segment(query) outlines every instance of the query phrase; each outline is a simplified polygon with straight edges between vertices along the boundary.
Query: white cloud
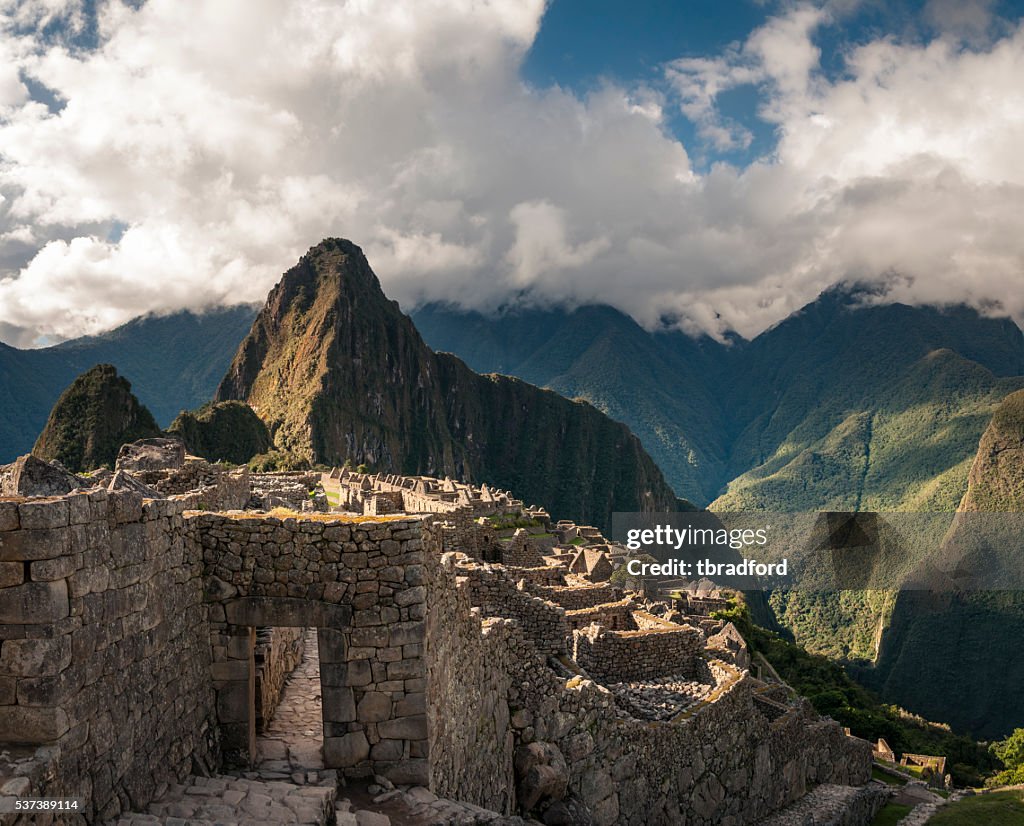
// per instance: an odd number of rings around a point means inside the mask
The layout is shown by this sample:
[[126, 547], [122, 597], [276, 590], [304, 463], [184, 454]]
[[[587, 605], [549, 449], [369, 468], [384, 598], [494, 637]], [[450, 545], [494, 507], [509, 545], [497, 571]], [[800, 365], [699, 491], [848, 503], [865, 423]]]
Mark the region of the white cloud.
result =
[[[534, 300], [605, 301], [653, 324], [665, 311], [679, 313], [689, 329], [756, 333], [839, 279], [898, 270], [914, 277], [897, 297], [919, 301], [999, 300], [1020, 319], [1024, 314], [1024, 219], [1019, 208], [1024, 184], [1024, 34], [1018, 27], [999, 40], [967, 48], [945, 34], [925, 44], [878, 40], [848, 54], [845, 76], [831, 82], [820, 73], [816, 33], [831, 19], [828, 9], [795, 5], [722, 54], [666, 66], [665, 89], [605, 86], [582, 98], [562, 89], [530, 89], [520, 81], [519, 66], [540, 25], [544, 0], [373, 2], [369, 0], [151, 0], [138, 11], [115, 0], [99, 4], [100, 47], [84, 53], [36, 33], [52, 19], [80, 16], [79, 4], [52, 0], [16, 4], [0, 2], [0, 265], [0, 329], [8, 340], [77, 335], [115, 325], [141, 312], [261, 299], [282, 271], [320, 237], [341, 234], [364, 246], [388, 293], [404, 303], [443, 298], [486, 308], [524, 290]], [[765, 95], [761, 117], [779, 130], [774, 155], [741, 169], [723, 165], [696, 175], [685, 148], [664, 130], [664, 111], [678, 105], [720, 149], [749, 145], [750, 132], [718, 115], [721, 93], [751, 83]], [[57, 106], [31, 101], [23, 77], [52, 92]], [[977, 13], [950, 27], [991, 25]]]

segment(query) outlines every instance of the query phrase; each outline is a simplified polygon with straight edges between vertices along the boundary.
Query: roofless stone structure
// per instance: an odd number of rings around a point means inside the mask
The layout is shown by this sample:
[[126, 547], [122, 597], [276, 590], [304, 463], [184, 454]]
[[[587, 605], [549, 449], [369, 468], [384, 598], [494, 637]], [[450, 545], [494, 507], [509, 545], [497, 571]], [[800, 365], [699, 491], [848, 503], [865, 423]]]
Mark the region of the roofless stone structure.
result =
[[[253, 481], [239, 474], [204, 475], [201, 497], [192, 491], [147, 499], [134, 490], [85, 489], [54, 497], [10, 497], [0, 500], [0, 740], [6, 753], [0, 772], [4, 795], [81, 798], [85, 808], [74, 822], [127, 822], [176, 784], [255, 759], [257, 627], [316, 628], [322, 699], [324, 764], [345, 776], [380, 776], [491, 811], [490, 822], [523, 823], [516, 815], [585, 808], [597, 824], [750, 824], [799, 799], [816, 784], [864, 785], [870, 777], [871, 746], [814, 714], [806, 703], [751, 676], [742, 637], [708, 617], [660, 618], [620, 589], [570, 573], [545, 515], [502, 493], [440, 480], [369, 477], [338, 472], [323, 490], [338, 506], [364, 513], [244, 512]], [[598, 533], [578, 541], [607, 544]], [[225, 510], [196, 509], [210, 501]]]

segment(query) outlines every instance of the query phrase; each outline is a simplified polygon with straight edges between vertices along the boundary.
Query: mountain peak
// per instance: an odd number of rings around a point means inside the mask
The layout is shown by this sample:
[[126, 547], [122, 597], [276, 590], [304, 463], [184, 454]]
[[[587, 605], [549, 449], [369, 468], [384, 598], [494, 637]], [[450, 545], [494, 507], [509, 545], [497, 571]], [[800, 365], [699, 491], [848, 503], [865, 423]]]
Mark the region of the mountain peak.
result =
[[[632, 432], [592, 408], [504, 377], [480, 377], [454, 356], [433, 353], [395, 302], [388, 300], [360, 248], [348, 240], [330, 238], [311, 248], [272, 290], [218, 390], [217, 400], [245, 400], [268, 427], [277, 448], [315, 463], [340, 464], [347, 459], [387, 472], [454, 477], [512, 488], [518, 497], [599, 525], [607, 525], [613, 510], [675, 510], [675, 496]], [[567, 467], [575, 480], [596, 477], [592, 485], [569, 484]]]
[[53, 408], [48, 420], [33, 449], [33, 454], [48, 461], [58, 460], [74, 473], [89, 470], [105, 465], [112, 467], [122, 444], [138, 439], [160, 435], [160, 430], [148, 409], [141, 404], [131, 391], [131, 385], [111, 364], [99, 364], [77, 377], [62, 394]]

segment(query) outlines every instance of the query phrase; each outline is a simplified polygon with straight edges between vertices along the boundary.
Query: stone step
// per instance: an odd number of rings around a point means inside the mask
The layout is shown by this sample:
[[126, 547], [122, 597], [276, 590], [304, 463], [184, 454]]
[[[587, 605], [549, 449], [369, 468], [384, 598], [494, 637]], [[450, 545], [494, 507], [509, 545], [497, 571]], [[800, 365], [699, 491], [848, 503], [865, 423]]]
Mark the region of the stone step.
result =
[[178, 826], [204, 826], [209, 823], [225, 826], [239, 826], [251, 824], [296, 824], [300, 826], [323, 826], [333, 820], [337, 793], [335, 785], [301, 786], [281, 781], [264, 781], [226, 776], [191, 777], [187, 785], [173, 785], [161, 798], [149, 805], [146, 812], [124, 814], [114, 822], [119, 826], [141, 826], [145, 824], [164, 824]]

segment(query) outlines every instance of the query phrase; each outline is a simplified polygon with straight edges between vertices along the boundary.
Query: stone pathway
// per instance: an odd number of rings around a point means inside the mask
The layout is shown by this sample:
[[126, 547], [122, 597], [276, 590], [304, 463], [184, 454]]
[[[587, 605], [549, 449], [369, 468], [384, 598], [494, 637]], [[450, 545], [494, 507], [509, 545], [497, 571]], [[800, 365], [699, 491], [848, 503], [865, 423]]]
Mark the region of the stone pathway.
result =
[[249, 779], [272, 780], [290, 780], [300, 785], [307, 783], [319, 783], [325, 774], [322, 754], [323, 738], [322, 709], [317, 634], [316, 629], [308, 629], [305, 634], [303, 659], [286, 681], [278, 707], [265, 731], [258, 737], [257, 748], [258, 760], [252, 770], [240, 774]]
[[848, 826], [852, 824], [869, 823], [889, 798], [890, 790], [886, 785], [877, 781], [872, 781], [862, 788], [830, 784], [823, 784], [816, 787], [799, 800], [782, 810], [760, 821], [758, 826]]
[[424, 788], [404, 786], [396, 787], [383, 777], [348, 782], [338, 795], [338, 776], [334, 770], [325, 770], [322, 757], [323, 733], [317, 638], [315, 629], [305, 632], [303, 659], [286, 682], [278, 708], [264, 732], [257, 739], [257, 761], [253, 768], [211, 778], [191, 777], [186, 785], [173, 785], [142, 814], [125, 814], [113, 822], [120, 826], [141, 826], [160, 823], [170, 826], [248, 826], [279, 824], [366, 826], [526, 826], [523, 818], [503, 816], [469, 804], [440, 799]]
[[115, 821], [118, 826], [142, 826], [146, 824], [205, 826], [209, 824], [252, 824], [300, 824], [304, 826], [320, 826], [331, 821], [336, 805], [336, 787], [334, 783], [324, 786], [298, 786], [288, 782], [264, 782], [240, 778], [218, 777], [190, 777], [188, 786], [173, 784], [160, 799], [150, 805], [145, 814], [125, 814]]

